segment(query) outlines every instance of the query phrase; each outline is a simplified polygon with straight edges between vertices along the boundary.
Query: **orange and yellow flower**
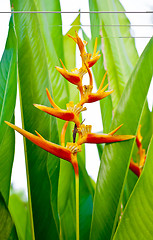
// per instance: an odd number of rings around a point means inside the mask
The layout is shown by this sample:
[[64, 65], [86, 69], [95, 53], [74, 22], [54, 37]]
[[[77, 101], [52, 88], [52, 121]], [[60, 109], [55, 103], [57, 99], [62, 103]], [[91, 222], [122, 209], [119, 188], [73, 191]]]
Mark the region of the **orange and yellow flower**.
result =
[[[103, 88], [104, 81], [106, 77], [107, 71], [102, 80], [100, 87], [96, 93], [92, 93], [93, 85], [92, 73], [90, 69], [99, 58], [100, 57], [99, 52], [96, 52], [97, 44], [97, 38], [95, 44], [93, 55], [86, 53], [85, 48], [86, 42], [83, 42], [76, 32], [76, 38], [69, 35], [78, 45], [81, 54], [82, 60], [82, 66], [79, 70], [75, 70], [71, 72], [67, 71], [64, 65], [61, 60], [63, 68], [55, 67], [67, 80], [73, 84], [77, 85], [79, 89], [81, 94], [81, 98], [80, 102], [76, 105], [71, 101], [66, 105], [67, 109], [65, 110], [58, 107], [53, 100], [47, 88], [46, 91], [47, 95], [52, 107], [49, 107], [37, 104], [34, 104], [35, 107], [51, 115], [66, 121], [63, 127], [61, 134], [61, 146], [50, 142], [44, 139], [40, 134], [36, 132], [37, 136], [26, 131], [10, 123], [6, 122], [8, 125], [38, 146], [56, 156], [72, 163], [75, 171], [78, 175], [77, 152], [81, 151], [81, 145], [85, 143], [97, 143], [95, 144], [104, 143], [111, 143], [128, 140], [136, 137], [132, 135], [114, 135], [116, 132], [122, 125], [121, 125], [111, 132], [107, 134], [97, 134], [91, 132], [91, 125], [85, 125], [80, 123], [79, 116], [81, 112], [87, 109], [82, 105], [85, 103], [91, 103], [102, 99], [107, 96], [111, 94], [113, 90], [109, 91], [105, 91], [108, 86], [108, 84]], [[65, 148], [65, 135], [69, 120], [75, 123], [75, 133], [73, 134], [79, 133], [78, 141], [73, 143], [67, 143]], [[89, 73], [89, 85], [82, 86], [82, 79], [85, 73]], [[141, 149], [141, 140], [137, 136], [137, 143], [139, 140], [139, 144], [140, 156], [141, 156], [143, 152]]]
[[57, 67], [57, 66], [55, 67], [61, 75], [71, 83], [78, 86], [79, 91], [80, 89], [81, 95], [82, 93], [83, 88], [82, 86], [82, 82], [83, 76], [87, 73], [87, 69], [84, 67], [82, 67], [79, 69], [76, 68], [70, 72], [66, 69], [62, 61], [60, 60], [63, 67], [64, 68]]
[[48, 141], [43, 138], [40, 134], [36, 132], [37, 136], [29, 132], [18, 127], [13, 124], [9, 123], [10, 122], [5, 121], [6, 124], [21, 134], [29, 140], [38, 146], [50, 153], [57, 156], [58, 157], [68, 161], [71, 162], [71, 151], [68, 149], [64, 147], [58, 145], [54, 143]]
[[78, 174], [78, 166], [77, 162], [76, 155], [77, 152], [81, 151], [81, 147], [74, 143], [67, 143], [67, 146], [65, 147], [61, 146], [46, 140], [36, 131], [35, 131], [37, 135], [35, 135], [12, 124], [6, 121], [5, 122], [6, 124], [18, 132], [32, 142], [46, 151], [54, 155], [71, 163], [73, 167], [76, 174]]
[[68, 34], [68, 36], [72, 38], [77, 44], [79, 48], [81, 57], [82, 59], [83, 64], [86, 63], [90, 69], [90, 67], [91, 67], [97, 62], [101, 55], [100, 56], [99, 52], [100, 51], [96, 52], [97, 46], [97, 39], [96, 37], [95, 44], [93, 54], [93, 55], [89, 53], [86, 52], [85, 47], [87, 44], [87, 42], [86, 41], [82, 41], [80, 37], [79, 37], [77, 32], [74, 33], [76, 33], [76, 37], [74, 37]]
[[37, 104], [34, 104], [35, 107], [51, 115], [66, 121], [71, 121], [75, 123], [78, 127], [80, 126], [79, 115], [81, 111], [85, 111], [86, 109], [86, 108], [82, 106], [78, 106], [74, 105], [72, 101], [67, 104], [67, 110], [62, 109], [57, 106], [54, 102], [48, 90], [49, 89], [46, 89], [47, 95], [50, 102], [53, 107], [53, 108]]
[[91, 133], [91, 125], [87, 125], [86, 127], [83, 123], [78, 130], [80, 134], [80, 138], [78, 139], [77, 144], [80, 145], [84, 143], [98, 144], [107, 143], [111, 143], [123, 141], [129, 140], [136, 137], [133, 135], [113, 135], [119, 130], [123, 124], [121, 125], [111, 132], [107, 134], [101, 134]]
[[[87, 143], [99, 144], [100, 143], [111, 143], [129, 140], [136, 136], [130, 135], [113, 135], [120, 129], [121, 125], [108, 134], [97, 134], [91, 132], [91, 125], [85, 125], [80, 123], [79, 116], [81, 112], [86, 110], [86, 107], [82, 107], [86, 103], [90, 103], [101, 100], [111, 94], [114, 90], [106, 91], [108, 84], [103, 88], [104, 81], [106, 77], [107, 71], [105, 74], [98, 90], [96, 93], [92, 93], [93, 85], [93, 80], [92, 73], [90, 69], [97, 61], [100, 57], [99, 50], [97, 53], [97, 37], [95, 43], [93, 54], [86, 52], [85, 47], [87, 42], [81, 40], [76, 31], [76, 37], [68, 36], [72, 38], [77, 44], [79, 48], [82, 61], [82, 67], [79, 69], [74, 69], [69, 72], [65, 67], [61, 60], [61, 63], [63, 68], [57, 67], [56, 68], [61, 75], [71, 83], [77, 86], [81, 94], [81, 98], [79, 103], [75, 104], [71, 101], [65, 105], [67, 109], [62, 109], [56, 105], [47, 88], [46, 90], [49, 101], [52, 107], [45, 106], [38, 104], [34, 104], [35, 107], [53, 116], [66, 121], [61, 132], [61, 146], [46, 140], [36, 131], [37, 136], [12, 124], [8, 122], [5, 122], [6, 124], [21, 134], [29, 140], [46, 151], [54, 155], [71, 163], [74, 169], [75, 174], [76, 198], [76, 239], [79, 239], [79, 171], [77, 157], [77, 153], [81, 151], [81, 145]], [[67, 128], [69, 121], [74, 122], [75, 124], [73, 134], [73, 142], [68, 142], [65, 145], [65, 136]], [[139, 149], [140, 159], [140, 164], [144, 165], [144, 159], [145, 153], [142, 148], [140, 131], [138, 131], [137, 138], [137, 144]], [[89, 85], [85, 85], [83, 86], [82, 82], [83, 78], [87, 72], [89, 76]], [[134, 169], [135, 172], [139, 170], [138, 166], [131, 161], [131, 169]], [[77, 142], [76, 139], [76, 134], [78, 134]]]
[[141, 173], [145, 163], [146, 157], [145, 149], [143, 149], [142, 144], [142, 138], [140, 130], [141, 129], [141, 125], [139, 125], [136, 138], [136, 142], [138, 149], [138, 153], [140, 157], [140, 159], [139, 163], [134, 162], [133, 159], [131, 159], [129, 168], [139, 177]]
[[107, 70], [106, 73], [105, 73], [99, 88], [97, 92], [96, 93], [92, 93], [93, 86], [91, 84], [89, 85], [84, 85], [83, 88], [83, 95], [79, 104], [82, 105], [85, 103], [90, 103], [95, 102], [101, 100], [109, 95], [114, 91], [112, 90], [108, 91], [104, 91], [107, 89], [108, 85], [108, 84], [103, 88], [102, 88], [107, 74]]

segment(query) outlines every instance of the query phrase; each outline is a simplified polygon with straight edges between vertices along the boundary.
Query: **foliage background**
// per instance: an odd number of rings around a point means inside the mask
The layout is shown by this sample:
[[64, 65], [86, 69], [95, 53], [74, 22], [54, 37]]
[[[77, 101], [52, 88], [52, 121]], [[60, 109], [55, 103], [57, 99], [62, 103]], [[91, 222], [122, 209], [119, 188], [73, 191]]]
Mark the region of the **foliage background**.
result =
[[[75, 97], [74, 102], [79, 97], [72, 94], [74, 91], [72, 86], [64, 81], [55, 71], [54, 66], [59, 64], [59, 58], [63, 59], [67, 67], [75, 66], [75, 44], [70, 45], [66, 36], [62, 36], [62, 27], [57, 28], [56, 24], [61, 25], [61, 16], [56, 14], [47, 16], [39, 15], [15, 15], [15, 26], [16, 36], [13, 30], [13, 26], [10, 22], [10, 34], [3, 58], [1, 62], [1, 78], [5, 84], [1, 86], [1, 99], [5, 99], [3, 93], [7, 96], [5, 106], [1, 108], [1, 138], [7, 134], [2, 131], [9, 131], [3, 123], [3, 119], [11, 121], [15, 102], [15, 88], [12, 95], [8, 92], [12, 89], [11, 82], [12, 80], [16, 89], [17, 74], [14, 78], [12, 70], [10, 78], [7, 69], [10, 63], [10, 70], [18, 62], [20, 96], [22, 111], [23, 127], [31, 132], [37, 129], [46, 138], [58, 144], [58, 133], [62, 127], [61, 122], [40, 113], [32, 107], [33, 102], [47, 104], [45, 93], [41, 89], [49, 88], [57, 104], [64, 108], [66, 102]], [[35, 234], [36, 239], [47, 239], [51, 236], [57, 240], [59, 229], [59, 215], [64, 239], [75, 239], [75, 221], [68, 221], [75, 218], [74, 185], [72, 168], [65, 162], [60, 165], [57, 159], [25, 140], [26, 156], [26, 166], [28, 175], [29, 197], [29, 206], [16, 194], [11, 194], [9, 208], [20, 239], [31, 239]], [[103, 153], [96, 190], [94, 199], [95, 186], [85, 170], [83, 156], [80, 156], [80, 239], [88, 239], [90, 233], [91, 239], [98, 239], [102, 237], [109, 239], [113, 237], [120, 212], [120, 204], [122, 200], [125, 204], [131, 196], [122, 221], [116, 235], [123, 236], [127, 228], [126, 223], [131, 213], [137, 211], [132, 199], [137, 199], [137, 206], [142, 206], [138, 201], [142, 194], [147, 184], [152, 182], [152, 178], [148, 179], [148, 175], [144, 173], [137, 184], [134, 193], [130, 194], [137, 180], [128, 170], [128, 165], [132, 152], [132, 141], [130, 144], [124, 143], [106, 146]], [[103, 44], [110, 83], [116, 95], [101, 103], [101, 111], [103, 119], [103, 127], [106, 132], [110, 129], [110, 124], [112, 129], [121, 123], [126, 122], [124, 129], [120, 133], [136, 134], [137, 129], [140, 119], [144, 119], [142, 125], [143, 144], [147, 150], [152, 132], [152, 114], [149, 110], [145, 101], [152, 75], [152, 42], [151, 40], [139, 61], [133, 40], [115, 39], [104, 39]], [[9, 136], [6, 144], [2, 139], [1, 152], [1, 158], [7, 166], [1, 165], [1, 192], [3, 196], [1, 202], [1, 211], [5, 211], [4, 217], [11, 218], [4, 202], [8, 203], [9, 188], [6, 176], [10, 179], [10, 173], [12, 166], [12, 158], [13, 150], [12, 141]], [[91, 15], [92, 26], [96, 24], [129, 23], [127, 17], [118, 15], [109, 18], [104, 15]], [[25, 2], [14, 1], [14, 8], [20, 10], [48, 10], [48, 1], [43, 2], [39, 1]], [[110, 6], [106, 0], [101, 8], [101, 1], [89, 1], [90, 10], [107, 10], [123, 9], [119, 2], [110, 1]], [[92, 70], [98, 87], [104, 72], [103, 57]], [[131, 34], [126, 29], [125, 33], [120, 27], [114, 30], [103, 27], [101, 31], [106, 38], [110, 34]], [[150, 224], [150, 231], [140, 222], [142, 231], [140, 236], [152, 234], [152, 225]], [[149, 187], [146, 196], [145, 206], [149, 213], [152, 205], [147, 201], [152, 191]], [[10, 228], [6, 232], [17, 238], [13, 223], [11, 221]], [[92, 39], [99, 35], [99, 29], [91, 27]], [[59, 2], [54, 0], [53, 6], [49, 5], [51, 10], [60, 9]], [[133, 229], [139, 233], [136, 224], [131, 224], [128, 229], [133, 235]], [[9, 50], [12, 46], [15, 60], [11, 63]], [[93, 42], [88, 39], [88, 51], [93, 52]], [[149, 221], [144, 212], [142, 207], [141, 213], [145, 221]], [[4, 155], [4, 152], [9, 154], [11, 159], [8, 164], [5, 160], [10, 158]], [[17, 37], [18, 48], [11, 40]], [[149, 169], [151, 167], [151, 152], [148, 158]], [[78, 16], [74, 25], [80, 25], [80, 20]], [[31, 232], [29, 227], [30, 217], [33, 223]], [[70, 48], [74, 58], [69, 59]], [[115, 112], [112, 124], [112, 107]], [[70, 34], [75, 34], [73, 26]], [[98, 150], [101, 156], [103, 147]], [[138, 215], [135, 221], [141, 221]], [[98, 48], [101, 48], [100, 37]], [[8, 144], [11, 150], [6, 151]], [[3, 178], [4, 170], [8, 170]], [[91, 216], [92, 220], [91, 231], [90, 230]], [[10, 135], [14, 138], [13, 134], [10, 130]], [[5, 85], [7, 79], [11, 80]], [[60, 175], [59, 185], [57, 179]], [[83, 31], [83, 37], [87, 37]], [[152, 143], [149, 150], [152, 151]], [[24, 216], [22, 222], [20, 216]], [[13, 97], [12, 101], [9, 96]]]

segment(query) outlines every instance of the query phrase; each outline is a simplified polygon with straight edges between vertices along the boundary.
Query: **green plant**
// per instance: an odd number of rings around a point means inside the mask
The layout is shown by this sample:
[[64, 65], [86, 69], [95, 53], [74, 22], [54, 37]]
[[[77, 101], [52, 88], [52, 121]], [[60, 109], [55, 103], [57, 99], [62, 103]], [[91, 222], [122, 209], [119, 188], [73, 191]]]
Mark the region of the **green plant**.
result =
[[[62, 25], [60, 13], [44, 14], [22, 14], [14, 14], [14, 25], [12, 13], [8, 38], [1, 64], [1, 85], [0, 92], [1, 96], [0, 109], [1, 114], [0, 123], [1, 130], [0, 169], [0, 188], [1, 196], [0, 201], [1, 223], [6, 219], [0, 234], [0, 238], [5, 239], [86, 239], [152, 239], [152, 201], [152, 164], [151, 159], [153, 146], [152, 133], [152, 115], [147, 106], [146, 98], [153, 73], [152, 61], [153, 55], [153, 43], [152, 38], [139, 59], [133, 39], [119, 38], [121, 39], [109, 38], [111, 34], [119, 34], [123, 36], [130, 36], [130, 32], [119, 26], [123, 23], [129, 24], [128, 20], [124, 14], [114, 14], [110, 15], [102, 14], [90, 14], [91, 28], [91, 39], [82, 31], [84, 39], [88, 42], [86, 48], [77, 33], [81, 29], [80, 16], [76, 18], [68, 34], [71, 38], [62, 35]], [[16, 195], [9, 195], [10, 189], [10, 181], [14, 149], [14, 132], [3, 121], [13, 122], [17, 80], [17, 67], [23, 126], [27, 131], [17, 128], [12, 124], [8, 124], [31, 140], [24, 139], [28, 190], [28, 204]], [[112, 142], [125, 139], [125, 134], [137, 135], [137, 143], [140, 157], [143, 157], [143, 165], [145, 158], [144, 150], [146, 153], [146, 163], [141, 174], [137, 159], [137, 149], [135, 140], [106, 144], [104, 148], [99, 144], [100, 168], [96, 185], [85, 170], [85, 153], [82, 145], [82, 151], [77, 154], [82, 144], [86, 142], [103, 143], [108, 139]], [[103, 126], [103, 131], [110, 134], [97, 134], [87, 133], [83, 136], [85, 125], [81, 124], [82, 120], [73, 110], [72, 101], [80, 110], [84, 110], [83, 104], [101, 99], [100, 103]], [[12, 1], [15, 11], [23, 11], [44, 10], [60, 11], [60, 1]], [[102, 6], [100, 0], [93, 1], [89, 0], [90, 11], [124, 11], [119, 1], [110, 1], [104, 0]], [[81, 54], [82, 66], [78, 71], [72, 72], [65, 70], [75, 66], [76, 52], [76, 43], [78, 44]], [[91, 93], [93, 81], [91, 70], [91, 65], [96, 85], [101, 86], [96, 94]], [[83, 87], [81, 74], [89, 73], [89, 86]], [[32, 105], [37, 102], [44, 105], [34, 105], [40, 109], [50, 113], [53, 117], [39, 111]], [[53, 108], [45, 107], [48, 103], [44, 91], [47, 87], [47, 94]], [[93, 46], [97, 36], [97, 47], [101, 55], [101, 59]], [[59, 58], [65, 63], [66, 68], [53, 67], [60, 65]], [[33, 142], [55, 155], [52, 155], [31, 143]], [[117, 28], [108, 28], [104, 26], [116, 23]], [[135, 176], [133, 169], [138, 169], [140, 177]], [[100, 84], [102, 76], [106, 76], [105, 83]], [[63, 121], [53, 116], [61, 118], [67, 121], [63, 129]], [[35, 128], [43, 135], [34, 135]], [[108, 78], [110, 87], [113, 91], [105, 91], [108, 86]], [[67, 112], [62, 110], [69, 101]], [[77, 84], [81, 97], [80, 101], [76, 88]], [[58, 157], [66, 159], [73, 164], [63, 160], [59, 161]], [[64, 80], [57, 70], [72, 84]], [[65, 142], [73, 142], [65, 148]], [[75, 132], [79, 133], [79, 137], [75, 139]], [[120, 135], [113, 135], [117, 129]], [[78, 186], [78, 166], [79, 168], [79, 189]], [[93, 52], [92, 58], [87, 52]], [[124, 123], [123, 127], [114, 129]], [[141, 136], [139, 127], [141, 122]], [[14, 204], [18, 201], [18, 207]], [[87, 88], [89, 92], [85, 95]], [[75, 189], [75, 178], [77, 184]], [[87, 126], [87, 131], [91, 128]], [[133, 171], [129, 171], [129, 166]], [[101, 33], [103, 37], [101, 42]], [[19, 220], [23, 217], [23, 221]]]

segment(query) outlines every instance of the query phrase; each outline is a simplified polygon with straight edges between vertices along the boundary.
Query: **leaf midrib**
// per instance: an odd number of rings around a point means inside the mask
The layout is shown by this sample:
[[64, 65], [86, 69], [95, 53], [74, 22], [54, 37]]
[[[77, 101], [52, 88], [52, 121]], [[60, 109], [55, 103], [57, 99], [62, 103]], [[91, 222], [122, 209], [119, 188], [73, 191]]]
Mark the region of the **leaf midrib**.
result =
[[[1, 124], [3, 114], [4, 106], [6, 99], [7, 92], [9, 79], [10, 75], [10, 71], [11, 67], [10, 67], [12, 63], [13, 55], [14, 54], [12, 54], [9, 66], [9, 70], [6, 81], [4, 95], [3, 100], [2, 107], [0, 115], [0, 122]], [[4, 74], [3, 77], [5, 80]]]

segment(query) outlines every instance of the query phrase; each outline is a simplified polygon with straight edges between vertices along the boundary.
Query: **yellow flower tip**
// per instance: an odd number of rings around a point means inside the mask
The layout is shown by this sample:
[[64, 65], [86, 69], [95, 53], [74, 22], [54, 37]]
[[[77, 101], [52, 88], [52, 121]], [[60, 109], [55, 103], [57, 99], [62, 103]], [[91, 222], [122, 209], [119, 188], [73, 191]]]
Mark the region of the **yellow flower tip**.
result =
[[64, 64], [63, 63], [61, 59], [60, 60], [60, 61], [62, 65], [63, 69], [66, 69]]
[[101, 83], [97, 92], [101, 91], [102, 88], [105, 80], [106, 79], [107, 71], [106, 71], [104, 75]]
[[46, 140], [38, 133], [35, 129], [35, 133], [36, 133], [38, 137], [41, 137], [39, 138]]
[[33, 104], [33, 106], [43, 111], [43, 105], [35, 104]]
[[78, 45], [81, 55], [83, 55], [85, 52], [85, 46], [87, 43], [86, 41], [84, 46], [84, 43], [79, 36], [77, 32], [78, 31], [75, 31], [76, 37], [76, 42]]
[[51, 105], [55, 108], [60, 109], [55, 103], [52, 98], [50, 94], [48, 89], [46, 87], [46, 91], [48, 99]]
[[124, 125], [122, 124], [115, 129], [109, 133], [109, 135], [113, 135]]
[[143, 138], [142, 138], [140, 130], [141, 130], [141, 124], [139, 124], [138, 131], [137, 130], [136, 142], [139, 149], [142, 145], [141, 143]]
[[83, 136], [81, 137], [85, 137], [88, 133], [91, 133], [92, 127], [92, 125], [87, 125], [84, 124], [80, 125], [80, 127], [76, 130], [78, 130], [78, 134], [79, 133]]
[[66, 146], [66, 148], [70, 150], [72, 154], [79, 152], [81, 152], [81, 146], [79, 145], [78, 147], [77, 143], [68, 142]]
[[85, 46], [89, 43], [87, 41], [83, 40], [84, 47]]
[[101, 56], [101, 54], [97, 55], [96, 56], [91, 58], [88, 62], [88, 64], [89, 68], [90, 68], [98, 61]]
[[77, 39], [69, 34], [66, 35], [71, 38], [77, 43]]
[[74, 105], [73, 101], [70, 101], [70, 102], [66, 104], [67, 110], [73, 112], [74, 113], [76, 117], [80, 114], [80, 112], [88, 110], [87, 109], [87, 108], [82, 106], [81, 104], [81, 106], [78, 104]]
[[4, 121], [7, 125], [13, 128], [12, 126], [14, 126], [14, 125], [7, 121]]
[[55, 66], [55, 68], [57, 71], [61, 73], [62, 72], [60, 72], [62, 68], [57, 66]]
[[97, 55], [96, 54], [97, 44], [97, 36], [96, 38], [94, 48], [93, 56]]

